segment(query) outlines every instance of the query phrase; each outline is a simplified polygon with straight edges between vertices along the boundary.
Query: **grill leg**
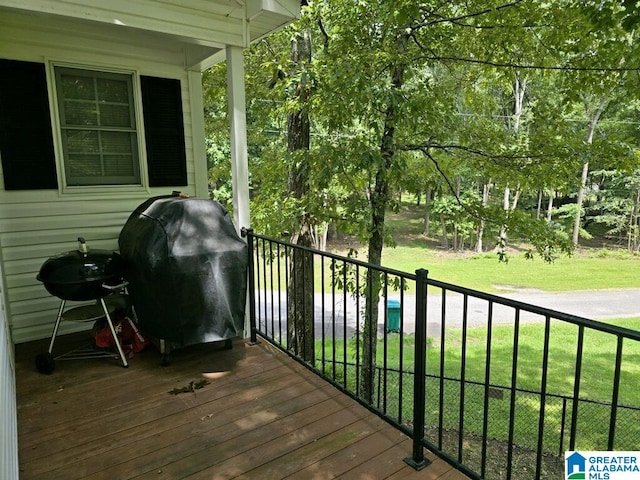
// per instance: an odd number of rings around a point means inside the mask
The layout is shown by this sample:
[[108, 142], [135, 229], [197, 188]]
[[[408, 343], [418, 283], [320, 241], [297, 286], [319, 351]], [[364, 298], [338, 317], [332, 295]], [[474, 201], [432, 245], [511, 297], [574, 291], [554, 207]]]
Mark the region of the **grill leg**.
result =
[[52, 355], [54, 344], [57, 334], [62, 317], [66, 303], [66, 300], [62, 300], [61, 303], [56, 320], [52, 334], [48, 351]]
[[160, 339], [161, 364], [161, 366], [169, 366], [170, 364], [170, 350], [171, 350], [169, 342], [163, 339]]
[[113, 336], [115, 345], [117, 349], [123, 364], [123, 367], [128, 367], [128, 363], [126, 359], [126, 356], [123, 351], [119, 341], [112, 321], [107, 307], [105, 303], [104, 298], [100, 298], [99, 300], [105, 314], [105, 316], [111, 332]]

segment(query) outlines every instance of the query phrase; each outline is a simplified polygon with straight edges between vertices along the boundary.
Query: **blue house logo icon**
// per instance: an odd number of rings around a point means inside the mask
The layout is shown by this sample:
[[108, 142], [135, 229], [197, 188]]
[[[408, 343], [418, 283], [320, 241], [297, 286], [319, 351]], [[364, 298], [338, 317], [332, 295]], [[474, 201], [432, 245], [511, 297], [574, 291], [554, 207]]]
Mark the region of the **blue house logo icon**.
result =
[[578, 452], [574, 452], [565, 457], [566, 467], [565, 471], [566, 475], [566, 480], [582, 480], [586, 478], [586, 458]]

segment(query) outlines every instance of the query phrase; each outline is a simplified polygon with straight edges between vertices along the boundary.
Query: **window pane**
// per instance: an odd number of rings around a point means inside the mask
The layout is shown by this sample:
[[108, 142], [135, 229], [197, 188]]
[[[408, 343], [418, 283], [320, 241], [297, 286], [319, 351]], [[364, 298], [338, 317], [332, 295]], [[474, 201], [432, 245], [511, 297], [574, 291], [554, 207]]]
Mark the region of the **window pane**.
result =
[[120, 106], [122, 105], [102, 104], [99, 106], [100, 112], [100, 122], [101, 126], [112, 127], [118, 127], [131, 128], [131, 124], [130, 109], [128, 105]]
[[72, 177], [99, 177], [103, 174], [100, 156], [98, 155], [74, 154], [70, 154], [68, 159], [70, 164], [68, 165], [69, 171]]
[[103, 79], [97, 78], [97, 99], [100, 101], [105, 101], [117, 103], [128, 103], [130, 102], [128, 82], [114, 79]]
[[131, 176], [135, 173], [132, 167], [131, 156], [117, 155], [104, 155], [104, 165], [105, 175], [112, 176]]
[[95, 102], [65, 101], [63, 105], [66, 123], [67, 126], [89, 126], [98, 125], [98, 114]]
[[104, 153], [120, 153], [133, 154], [133, 148], [132, 141], [134, 140], [131, 133], [121, 132], [102, 132], [101, 138], [102, 142], [102, 148]]
[[94, 154], [100, 154], [100, 149], [98, 132], [87, 130], [66, 130], [66, 145], [70, 153], [75, 153], [82, 152]]
[[77, 99], [94, 100], [95, 96], [94, 79], [89, 77], [65, 73], [61, 75], [61, 87], [62, 97], [65, 99]]

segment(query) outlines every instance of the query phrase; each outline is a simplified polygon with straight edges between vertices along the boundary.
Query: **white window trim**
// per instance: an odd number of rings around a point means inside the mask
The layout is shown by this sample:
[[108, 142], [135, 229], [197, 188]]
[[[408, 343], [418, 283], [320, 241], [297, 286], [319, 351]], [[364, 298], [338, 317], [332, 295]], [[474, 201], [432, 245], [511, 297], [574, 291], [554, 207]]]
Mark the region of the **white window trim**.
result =
[[[47, 86], [49, 97], [49, 103], [56, 161], [56, 167], [58, 178], [58, 190], [60, 196], [78, 195], [102, 196], [128, 194], [147, 196], [151, 193], [149, 187], [143, 115], [142, 98], [139, 70], [96, 65], [79, 64], [53, 60], [47, 60], [46, 65]], [[93, 71], [131, 75], [135, 113], [140, 183], [139, 185], [105, 185], [71, 186], [67, 184], [65, 171], [62, 132], [60, 121], [60, 115], [55, 72], [56, 67], [81, 69]]]

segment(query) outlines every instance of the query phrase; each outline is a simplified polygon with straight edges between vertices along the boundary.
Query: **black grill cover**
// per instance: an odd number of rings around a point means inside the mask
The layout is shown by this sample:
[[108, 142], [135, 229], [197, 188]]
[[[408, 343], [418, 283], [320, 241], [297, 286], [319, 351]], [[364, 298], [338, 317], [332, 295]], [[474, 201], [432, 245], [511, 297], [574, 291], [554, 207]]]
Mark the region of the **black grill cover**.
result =
[[130, 215], [119, 236], [120, 253], [125, 263], [125, 277], [129, 283], [129, 292], [143, 333], [184, 346], [192, 344], [228, 339], [236, 336], [243, 330], [246, 300], [247, 272], [247, 245], [236, 233], [227, 211], [219, 203], [209, 200], [171, 196], [152, 198], [142, 204]]

